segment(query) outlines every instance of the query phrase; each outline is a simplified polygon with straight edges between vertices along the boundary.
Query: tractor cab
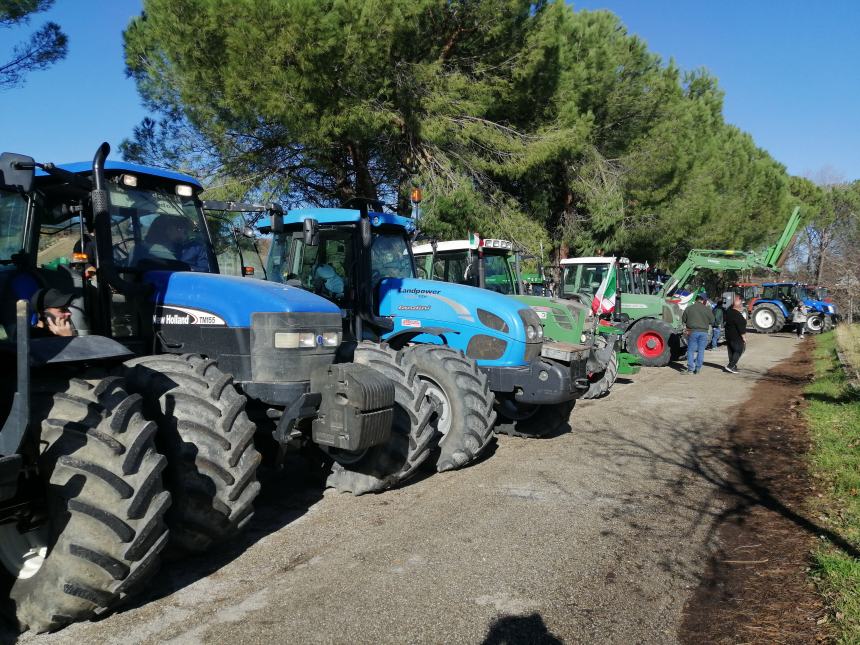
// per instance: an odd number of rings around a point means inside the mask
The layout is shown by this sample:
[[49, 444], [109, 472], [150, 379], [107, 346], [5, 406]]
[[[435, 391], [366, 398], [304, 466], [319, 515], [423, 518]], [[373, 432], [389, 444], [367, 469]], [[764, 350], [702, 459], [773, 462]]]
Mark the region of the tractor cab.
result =
[[427, 279], [463, 284], [486, 289], [505, 295], [521, 295], [524, 290], [517, 279], [516, 260], [512, 242], [507, 240], [482, 238], [471, 234], [469, 240], [461, 240], [415, 244], [413, 248], [419, 277]]

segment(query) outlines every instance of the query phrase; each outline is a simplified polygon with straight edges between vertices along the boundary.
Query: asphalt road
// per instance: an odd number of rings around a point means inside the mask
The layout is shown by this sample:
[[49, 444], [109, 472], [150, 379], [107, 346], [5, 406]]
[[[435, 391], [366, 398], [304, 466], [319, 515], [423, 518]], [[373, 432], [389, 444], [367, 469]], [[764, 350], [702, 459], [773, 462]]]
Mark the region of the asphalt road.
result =
[[[463, 471], [427, 476], [398, 490], [357, 498], [308, 485], [299, 472], [269, 476], [248, 538], [209, 556], [166, 565], [143, 598], [99, 621], [77, 624], [51, 635], [24, 634], [18, 642], [36, 645], [59, 643], [502, 643], [507, 642], [676, 643], [683, 607], [696, 585], [714, 541], [719, 472], [709, 465], [709, 452], [732, 417], [732, 409], [746, 401], [751, 383], [793, 351], [797, 341], [787, 334], [774, 337], [750, 336], [740, 375], [724, 373], [725, 349], [710, 353], [704, 372], [689, 376], [670, 368], [649, 368], [615, 387], [608, 398], [576, 404], [569, 432], [539, 441], [501, 437], [492, 455]], [[0, 630], [0, 642], [13, 637]]]

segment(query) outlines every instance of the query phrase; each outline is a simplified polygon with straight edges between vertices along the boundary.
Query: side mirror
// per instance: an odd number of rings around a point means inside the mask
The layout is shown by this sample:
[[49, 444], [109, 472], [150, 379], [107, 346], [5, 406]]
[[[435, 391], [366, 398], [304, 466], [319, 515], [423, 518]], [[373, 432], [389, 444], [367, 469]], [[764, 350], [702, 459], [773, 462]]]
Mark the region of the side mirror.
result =
[[35, 173], [35, 162], [33, 158], [23, 155], [5, 152], [0, 155], [0, 185], [17, 188], [21, 190], [25, 193], [29, 193], [32, 189]]
[[359, 221], [359, 227], [363, 248], [370, 248], [372, 240], [371, 225], [369, 217], [363, 215]]
[[[303, 220], [303, 240], [306, 246], [318, 246], [319, 242], [318, 221], [313, 218], [307, 218]], [[275, 218], [273, 215], [273, 231], [275, 232], [274, 220]], [[283, 230], [283, 224], [281, 220], [281, 225]]]

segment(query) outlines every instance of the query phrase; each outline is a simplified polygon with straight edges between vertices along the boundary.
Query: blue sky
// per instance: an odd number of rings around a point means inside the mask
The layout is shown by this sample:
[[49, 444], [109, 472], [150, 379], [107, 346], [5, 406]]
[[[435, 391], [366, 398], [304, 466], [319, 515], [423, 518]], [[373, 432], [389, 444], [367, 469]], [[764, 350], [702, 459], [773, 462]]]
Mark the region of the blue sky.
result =
[[[860, 21], [860, 0], [746, 0], [582, 0], [573, 3], [576, 9], [608, 9], [619, 15], [629, 30], [643, 38], [651, 49], [668, 60], [672, 56], [683, 69], [708, 68], [726, 93], [725, 112], [728, 121], [751, 133], [758, 145], [766, 149], [794, 174], [817, 176], [824, 168], [826, 176], [860, 180], [860, 40], [856, 34]], [[121, 33], [130, 18], [141, 11], [141, 0], [58, 0], [50, 12], [33, 17], [35, 26], [49, 19], [59, 22], [70, 38], [68, 58], [50, 69], [29, 76], [24, 87], [0, 93], [0, 148], [58, 162], [90, 159], [100, 141], [107, 140], [115, 149], [145, 114], [132, 81], [124, 76]], [[25, 37], [26, 29], [0, 31], [0, 61], [12, 43]]]

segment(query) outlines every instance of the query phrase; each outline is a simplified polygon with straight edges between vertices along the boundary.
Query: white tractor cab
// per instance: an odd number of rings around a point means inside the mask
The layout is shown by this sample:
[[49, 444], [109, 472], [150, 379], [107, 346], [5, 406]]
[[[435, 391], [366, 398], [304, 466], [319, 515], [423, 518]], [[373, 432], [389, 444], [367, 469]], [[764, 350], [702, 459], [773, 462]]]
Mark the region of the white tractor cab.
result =
[[644, 366], [663, 366], [668, 364], [673, 353], [678, 354], [683, 343], [683, 324], [681, 320], [682, 311], [677, 305], [649, 292], [647, 264], [631, 263], [628, 258], [613, 256], [593, 256], [565, 259], [561, 261], [563, 272], [560, 297], [565, 298], [579, 298], [591, 301], [600, 295], [599, 313], [621, 323], [625, 328], [623, 339], [624, 350], [640, 359]]

